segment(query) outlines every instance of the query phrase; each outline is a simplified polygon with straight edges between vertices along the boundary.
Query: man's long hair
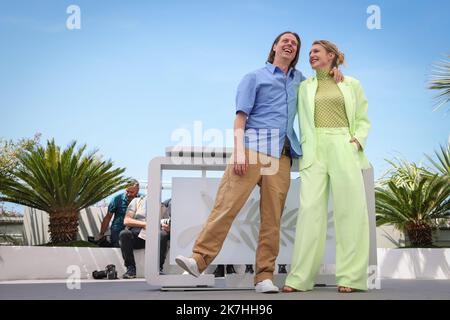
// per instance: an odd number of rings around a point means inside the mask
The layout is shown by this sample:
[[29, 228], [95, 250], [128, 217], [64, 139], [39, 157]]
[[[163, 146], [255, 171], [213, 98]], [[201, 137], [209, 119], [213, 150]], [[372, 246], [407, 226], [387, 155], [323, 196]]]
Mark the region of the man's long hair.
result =
[[298, 34], [294, 32], [289, 31], [285, 31], [277, 36], [274, 41], [270, 49], [269, 55], [267, 61], [268, 62], [273, 63], [275, 56], [275, 51], [273, 51], [273, 47], [277, 44], [282, 36], [286, 34], [290, 34], [294, 35], [297, 40], [298, 44], [297, 52], [296, 53], [295, 57], [291, 63], [289, 67], [294, 69], [298, 61], [301, 45], [301, 40]]

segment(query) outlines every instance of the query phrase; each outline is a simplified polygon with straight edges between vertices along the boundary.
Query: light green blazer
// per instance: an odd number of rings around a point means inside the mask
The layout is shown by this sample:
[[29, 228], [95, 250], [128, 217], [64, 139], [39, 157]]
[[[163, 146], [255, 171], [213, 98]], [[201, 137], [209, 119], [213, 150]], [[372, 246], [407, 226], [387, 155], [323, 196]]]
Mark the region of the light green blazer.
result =
[[[346, 113], [349, 123], [350, 134], [358, 140], [362, 148], [359, 152], [359, 160], [361, 169], [368, 169], [370, 165], [364, 153], [367, 138], [370, 125], [368, 118], [368, 102], [359, 81], [349, 76], [345, 76], [345, 80], [338, 85], [344, 97]], [[299, 160], [300, 170], [303, 170], [309, 167], [315, 159], [316, 149], [316, 140], [314, 116], [315, 100], [318, 84], [317, 78], [315, 76], [307, 79], [301, 83], [298, 93], [298, 108], [299, 122], [301, 137], [300, 141], [302, 149], [303, 155]]]

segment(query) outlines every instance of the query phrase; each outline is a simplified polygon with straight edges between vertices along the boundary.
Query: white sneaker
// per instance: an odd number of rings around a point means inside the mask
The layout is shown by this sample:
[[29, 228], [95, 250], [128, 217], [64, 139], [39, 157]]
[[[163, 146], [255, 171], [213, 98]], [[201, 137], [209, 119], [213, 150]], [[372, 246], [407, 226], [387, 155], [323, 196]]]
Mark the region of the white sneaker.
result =
[[176, 262], [178, 266], [179, 266], [190, 274], [195, 277], [199, 277], [200, 274], [196, 261], [192, 258], [185, 257], [181, 255], [178, 255], [175, 259]]
[[267, 279], [257, 283], [255, 286], [255, 291], [259, 293], [277, 293], [279, 292], [279, 288], [274, 285], [272, 281], [273, 280]]

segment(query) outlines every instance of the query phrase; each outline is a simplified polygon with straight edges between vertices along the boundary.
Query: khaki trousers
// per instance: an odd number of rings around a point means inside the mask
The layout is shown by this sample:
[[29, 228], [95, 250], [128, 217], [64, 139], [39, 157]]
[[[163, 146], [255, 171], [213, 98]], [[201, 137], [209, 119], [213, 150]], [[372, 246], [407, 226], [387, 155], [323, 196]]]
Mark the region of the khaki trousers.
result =
[[213, 209], [205, 225], [199, 235], [193, 248], [193, 257], [196, 261], [200, 272], [204, 271], [215, 258], [221, 249], [224, 241], [235, 218], [247, 200], [257, 183], [260, 187], [260, 226], [258, 243], [256, 253], [256, 268], [255, 283], [272, 278], [275, 266], [275, 262], [279, 252], [280, 221], [290, 183], [290, 176], [291, 158], [284, 155], [279, 159], [249, 150], [245, 150], [251, 163], [247, 172], [243, 177], [234, 173], [233, 165], [228, 165], [222, 178], [216, 197]]

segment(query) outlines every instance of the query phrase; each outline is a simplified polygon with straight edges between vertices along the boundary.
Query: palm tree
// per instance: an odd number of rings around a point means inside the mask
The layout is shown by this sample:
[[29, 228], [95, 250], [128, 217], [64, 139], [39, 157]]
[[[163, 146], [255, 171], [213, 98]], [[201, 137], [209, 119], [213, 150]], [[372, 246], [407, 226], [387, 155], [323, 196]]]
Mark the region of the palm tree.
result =
[[428, 89], [437, 90], [441, 92], [436, 96], [437, 101], [435, 110], [439, 109], [443, 105], [450, 101], [450, 60], [448, 55], [447, 60], [442, 60], [434, 65], [434, 68], [431, 81]]
[[391, 174], [390, 178], [375, 189], [376, 203], [376, 211], [377, 225], [391, 224], [399, 230], [407, 234], [413, 246], [428, 246], [432, 245], [432, 223], [433, 219], [445, 218], [450, 216], [450, 185], [448, 177], [436, 174], [432, 174], [423, 168], [403, 160], [396, 163], [391, 163], [394, 169]]
[[4, 173], [0, 171], [0, 193], [2, 189], [6, 187], [6, 185], [8, 182], [8, 180], [6, 174], [4, 174]]
[[47, 147], [38, 146], [32, 150], [27, 151], [19, 157], [19, 164], [12, 177], [3, 177], [0, 187], [0, 201], [12, 202], [45, 211], [49, 214], [49, 226], [51, 243], [62, 243], [76, 240], [78, 228], [79, 211], [126, 187], [128, 180], [122, 176], [123, 168], [112, 169], [113, 163], [109, 160], [104, 162], [94, 151], [84, 155], [86, 144], [75, 151], [76, 142], [72, 142], [63, 152], [53, 141], [47, 141]]

